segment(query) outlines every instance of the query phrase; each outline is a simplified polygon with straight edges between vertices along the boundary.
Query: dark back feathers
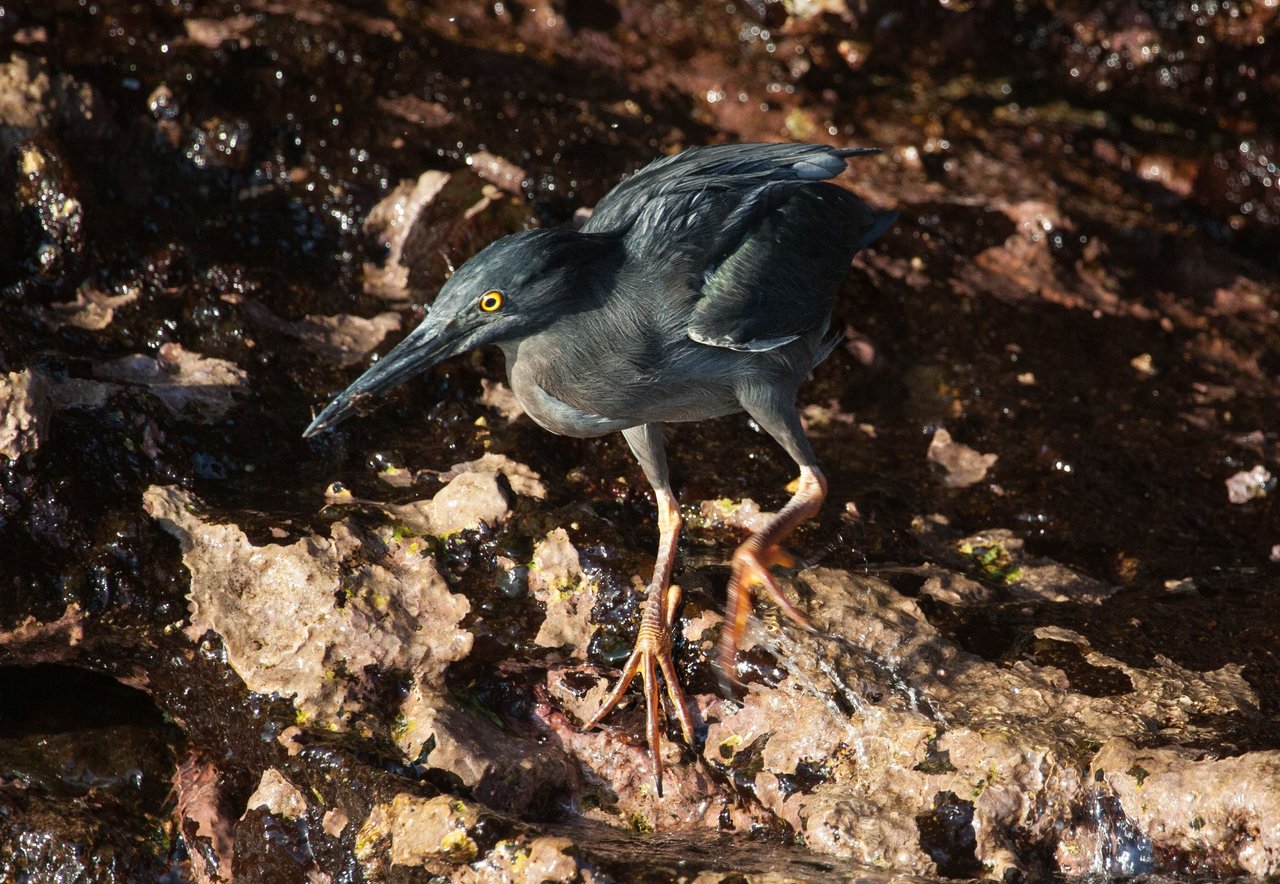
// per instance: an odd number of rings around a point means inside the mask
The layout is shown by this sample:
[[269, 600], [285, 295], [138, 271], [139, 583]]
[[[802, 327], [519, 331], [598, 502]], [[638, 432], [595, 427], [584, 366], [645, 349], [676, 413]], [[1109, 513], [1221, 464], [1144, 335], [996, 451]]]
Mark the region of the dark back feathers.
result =
[[652, 277], [663, 277], [673, 289], [697, 292], [687, 336], [702, 343], [742, 350], [769, 350], [826, 325], [831, 307], [854, 254], [885, 231], [897, 214], [875, 212], [849, 192], [823, 182], [845, 171], [847, 157], [875, 153], [877, 149], [841, 148], [812, 144], [734, 144], [695, 148], [653, 162], [615, 188], [599, 203], [583, 231], [620, 234], [631, 259]]

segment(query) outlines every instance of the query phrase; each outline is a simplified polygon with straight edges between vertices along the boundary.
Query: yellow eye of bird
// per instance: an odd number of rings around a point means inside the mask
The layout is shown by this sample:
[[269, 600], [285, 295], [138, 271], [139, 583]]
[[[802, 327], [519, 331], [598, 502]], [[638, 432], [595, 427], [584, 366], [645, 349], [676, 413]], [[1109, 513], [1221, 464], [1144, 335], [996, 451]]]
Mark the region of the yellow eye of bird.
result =
[[501, 308], [503, 304], [503, 293], [494, 289], [483, 294], [480, 298], [478, 303], [481, 311], [488, 313], [495, 312]]

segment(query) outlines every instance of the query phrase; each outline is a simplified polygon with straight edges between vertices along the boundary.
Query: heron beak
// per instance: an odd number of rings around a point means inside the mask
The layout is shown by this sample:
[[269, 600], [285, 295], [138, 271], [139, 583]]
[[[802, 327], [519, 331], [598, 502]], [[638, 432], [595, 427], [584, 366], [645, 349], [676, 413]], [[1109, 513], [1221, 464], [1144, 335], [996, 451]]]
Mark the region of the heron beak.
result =
[[467, 349], [463, 329], [445, 317], [433, 320], [429, 315], [420, 325], [330, 402], [303, 432], [303, 438], [307, 438], [333, 426], [355, 413], [372, 398], [388, 391], [413, 376], [425, 371], [435, 364]]

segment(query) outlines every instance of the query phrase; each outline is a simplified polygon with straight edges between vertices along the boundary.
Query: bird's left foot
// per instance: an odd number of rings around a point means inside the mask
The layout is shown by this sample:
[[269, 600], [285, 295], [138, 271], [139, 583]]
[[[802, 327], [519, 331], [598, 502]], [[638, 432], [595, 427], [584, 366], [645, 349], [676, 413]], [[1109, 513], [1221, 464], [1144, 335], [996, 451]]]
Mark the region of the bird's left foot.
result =
[[584, 731], [596, 727], [618, 704], [637, 674], [641, 674], [646, 707], [646, 737], [654, 765], [657, 794], [661, 797], [663, 768], [660, 752], [661, 694], [656, 680], [659, 669], [667, 689], [667, 693], [681, 726], [685, 740], [691, 748], [694, 744], [694, 727], [673, 661], [671, 631], [681, 596], [679, 586], [662, 587], [656, 584], [650, 586], [635, 646], [615, 687], [592, 719], [583, 726]]

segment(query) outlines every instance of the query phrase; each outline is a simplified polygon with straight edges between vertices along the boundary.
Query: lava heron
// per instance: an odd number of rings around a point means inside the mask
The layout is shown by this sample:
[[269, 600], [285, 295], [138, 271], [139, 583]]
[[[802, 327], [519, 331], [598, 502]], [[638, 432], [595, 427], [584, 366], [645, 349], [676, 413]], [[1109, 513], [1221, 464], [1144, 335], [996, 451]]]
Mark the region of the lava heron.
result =
[[692, 148], [650, 164], [606, 194], [581, 230], [539, 229], [512, 234], [487, 246], [450, 276], [419, 326], [324, 408], [303, 434], [310, 436], [353, 414], [359, 404], [443, 360], [488, 343], [503, 349], [511, 389], [528, 416], [551, 432], [580, 438], [621, 431], [654, 490], [658, 510], [659, 546], [636, 643], [618, 684], [586, 727], [595, 727], [617, 704], [638, 672], [646, 701], [646, 733], [660, 795], [662, 766], [659, 750], [659, 668], [686, 741], [694, 746], [694, 729], [673, 663], [671, 633], [680, 601], [679, 587], [670, 585], [681, 517], [669, 480], [663, 440], [663, 423], [700, 420], [745, 411], [783, 447], [800, 469], [796, 492], [780, 512], [736, 549], [728, 589], [728, 611], [719, 651], [720, 677], [731, 679], [755, 590], [761, 590], [792, 619], [807, 626], [807, 618], [778, 588], [769, 567], [790, 561], [779, 543], [818, 511], [827, 486], [803, 431], [795, 400], [799, 386], [839, 339], [829, 332], [832, 307], [855, 253], [887, 230], [897, 213], [873, 211], [851, 193], [826, 181], [846, 170], [846, 158], [877, 151], [806, 144], [735, 144]]

